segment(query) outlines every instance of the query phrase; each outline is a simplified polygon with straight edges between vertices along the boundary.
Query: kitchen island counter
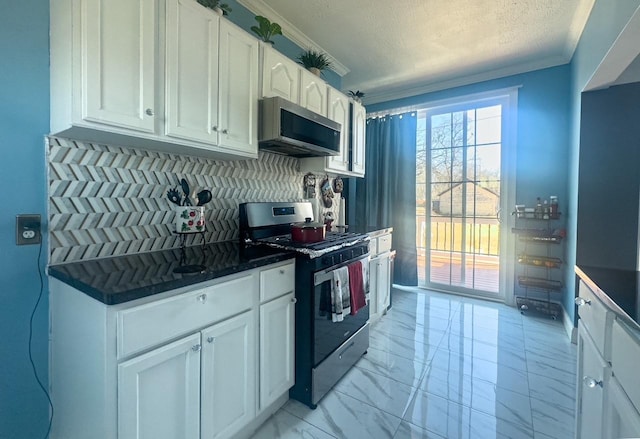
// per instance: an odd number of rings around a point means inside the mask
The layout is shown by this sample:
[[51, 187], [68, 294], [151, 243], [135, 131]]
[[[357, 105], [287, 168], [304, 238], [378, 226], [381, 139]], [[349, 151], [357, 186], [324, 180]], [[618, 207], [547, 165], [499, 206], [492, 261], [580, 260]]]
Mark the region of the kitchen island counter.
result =
[[593, 291], [596, 296], [615, 313], [618, 318], [626, 323], [636, 331], [640, 331], [640, 272], [636, 271], [587, 266], [576, 266], [575, 271], [581, 280]]
[[[265, 247], [243, 246], [235, 240], [204, 245], [108, 258], [62, 264], [49, 266], [48, 274], [60, 280], [93, 298], [107, 305], [114, 305], [207, 281], [243, 271], [294, 258], [294, 253]], [[194, 269], [193, 273], [180, 273], [175, 271], [189, 271]]]

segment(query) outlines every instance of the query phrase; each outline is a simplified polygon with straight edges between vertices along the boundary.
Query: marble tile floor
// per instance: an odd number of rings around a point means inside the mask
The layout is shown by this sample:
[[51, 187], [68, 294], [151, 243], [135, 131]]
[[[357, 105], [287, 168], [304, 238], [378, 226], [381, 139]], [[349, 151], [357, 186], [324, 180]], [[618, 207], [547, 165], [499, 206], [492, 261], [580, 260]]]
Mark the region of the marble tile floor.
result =
[[291, 399], [254, 434], [254, 439], [273, 438], [365, 438], [369, 439], [388, 438], [463, 438], [476, 439], [502, 438], [573, 439], [574, 422], [576, 346], [570, 343], [561, 323], [547, 318], [520, 314], [517, 309], [496, 303], [416, 289], [394, 288], [392, 309], [371, 328], [370, 348], [351, 371], [346, 374], [314, 410]]

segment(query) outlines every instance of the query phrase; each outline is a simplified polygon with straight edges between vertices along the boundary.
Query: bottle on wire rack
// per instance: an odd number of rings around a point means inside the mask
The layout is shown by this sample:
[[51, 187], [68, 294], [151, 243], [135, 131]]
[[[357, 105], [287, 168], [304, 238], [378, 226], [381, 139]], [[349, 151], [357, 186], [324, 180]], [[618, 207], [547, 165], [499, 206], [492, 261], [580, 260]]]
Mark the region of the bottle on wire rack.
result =
[[558, 197], [556, 196], [550, 196], [550, 218], [552, 219], [556, 219], [559, 217], [558, 206]]
[[542, 219], [543, 217], [543, 209], [540, 197], [537, 197], [537, 201], [534, 213], [534, 218], [538, 219]]

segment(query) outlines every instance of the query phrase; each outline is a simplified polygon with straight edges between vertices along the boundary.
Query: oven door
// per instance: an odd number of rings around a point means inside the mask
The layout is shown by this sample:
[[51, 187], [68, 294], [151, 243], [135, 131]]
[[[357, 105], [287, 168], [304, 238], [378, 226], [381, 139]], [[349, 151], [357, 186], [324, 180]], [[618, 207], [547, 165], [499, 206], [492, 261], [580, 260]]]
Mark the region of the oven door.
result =
[[[321, 271], [314, 273], [314, 295], [315, 300], [314, 307], [314, 343], [313, 362], [314, 368], [318, 365], [355, 333], [366, 324], [369, 318], [369, 302], [354, 315], [347, 313], [343, 315], [343, 320], [339, 322], [333, 322], [332, 317], [331, 294], [331, 287], [334, 277], [334, 271], [339, 268], [347, 266], [356, 261], [364, 261], [368, 262], [369, 254], [331, 267]], [[363, 279], [364, 291], [368, 294], [369, 282], [367, 269], [367, 278]]]

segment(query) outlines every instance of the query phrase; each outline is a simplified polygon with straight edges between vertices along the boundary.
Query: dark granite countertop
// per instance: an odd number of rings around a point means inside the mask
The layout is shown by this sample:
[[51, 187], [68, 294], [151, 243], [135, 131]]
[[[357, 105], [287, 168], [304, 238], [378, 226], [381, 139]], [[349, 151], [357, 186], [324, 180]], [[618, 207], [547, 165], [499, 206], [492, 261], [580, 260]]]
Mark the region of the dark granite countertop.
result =
[[610, 308], [624, 321], [640, 332], [640, 272], [636, 271], [587, 266], [575, 266], [575, 272], [604, 303]]
[[[265, 247], [243, 246], [235, 241], [229, 241], [179, 249], [174, 249], [138, 254], [49, 266], [49, 274], [105, 304], [110, 305], [118, 304], [206, 281], [296, 257], [294, 253]], [[187, 268], [197, 265], [195, 274], [182, 274], [174, 272], [177, 267]]]

